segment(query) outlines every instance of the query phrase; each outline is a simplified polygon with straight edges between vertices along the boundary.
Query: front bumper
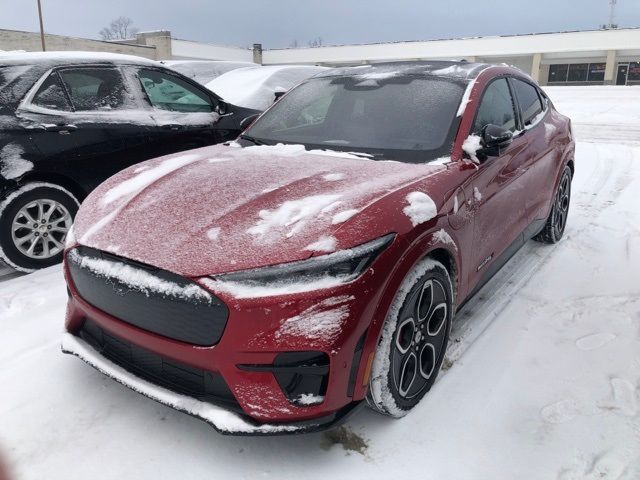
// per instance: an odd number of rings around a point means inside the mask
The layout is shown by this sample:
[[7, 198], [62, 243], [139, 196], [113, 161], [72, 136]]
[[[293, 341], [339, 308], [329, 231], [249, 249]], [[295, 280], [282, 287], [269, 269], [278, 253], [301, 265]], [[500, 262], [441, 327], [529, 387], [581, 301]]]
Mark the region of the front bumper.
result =
[[[395, 261], [384, 252], [374, 263], [373, 267], [354, 282], [327, 289], [277, 297], [238, 299], [215, 289], [205, 281], [195, 281], [225, 302], [229, 309], [229, 317], [219, 342], [211, 346], [195, 345], [153, 333], [100, 310], [83, 299], [72, 280], [67, 262], [64, 267], [70, 295], [67, 309], [66, 328], [63, 351], [76, 355], [102, 372], [148, 397], [200, 418], [209, 423], [222, 433], [233, 434], [268, 435], [315, 431], [334, 426], [363, 403], [367, 388], [367, 367], [370, 362], [383, 316], [377, 315], [380, 297], [385, 289], [388, 273]], [[221, 378], [229, 389], [234, 405], [210, 401], [156, 381], [110, 355], [84, 335], [85, 325], [95, 325], [109, 337], [128, 345], [132, 351], [140, 348], [171, 363]], [[324, 383], [325, 392], [319, 403], [293, 402], [277, 370], [286, 370], [278, 360], [282, 355], [301, 352], [321, 352], [328, 361], [328, 373]], [[328, 335], [305, 336], [294, 330], [284, 331], [282, 322], [309, 314], [322, 314], [331, 309], [348, 312], [339, 329]], [[120, 302], [127, 303], [127, 295], [120, 292]]]
[[161, 387], [138, 377], [104, 357], [83, 340], [69, 333], [64, 333], [62, 341], [62, 352], [76, 356], [102, 373], [137, 392], [160, 403], [203, 420], [212, 426], [220, 433], [234, 435], [276, 435], [296, 433], [308, 433], [334, 427], [363, 405], [363, 402], [354, 402], [341, 410], [325, 417], [315, 419], [311, 421], [305, 421], [286, 424], [259, 424], [252, 422], [244, 416], [226, 409]]

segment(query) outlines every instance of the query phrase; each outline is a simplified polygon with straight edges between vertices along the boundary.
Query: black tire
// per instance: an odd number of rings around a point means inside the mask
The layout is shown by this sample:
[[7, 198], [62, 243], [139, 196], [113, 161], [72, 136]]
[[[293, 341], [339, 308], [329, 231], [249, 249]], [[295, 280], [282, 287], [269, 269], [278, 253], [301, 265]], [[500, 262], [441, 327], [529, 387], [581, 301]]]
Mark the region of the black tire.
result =
[[447, 270], [442, 264], [430, 258], [425, 258], [408, 273], [397, 292], [387, 317], [374, 359], [369, 389], [366, 400], [370, 408], [380, 413], [398, 418], [402, 417], [418, 404], [434, 383], [444, 359], [449, 337], [453, 308], [453, 289], [451, 280]]
[[[0, 204], [0, 259], [19, 271], [30, 272], [56, 264], [62, 261], [63, 251], [58, 245], [64, 243], [66, 232], [71, 225], [79, 207], [79, 203], [71, 193], [56, 185], [45, 183], [30, 183], [11, 193]], [[35, 242], [33, 252], [24, 251]], [[14, 228], [14, 221], [18, 222], [22, 227]], [[30, 221], [24, 213], [25, 212], [35, 221]], [[21, 243], [26, 237], [33, 238]], [[44, 206], [39, 210], [38, 202]], [[36, 223], [40, 226], [35, 228]]]
[[550, 244], [555, 244], [562, 238], [566, 225], [569, 209], [571, 193], [572, 171], [567, 165], [563, 172], [553, 199], [553, 204], [549, 215], [543, 228], [533, 239], [539, 242]]

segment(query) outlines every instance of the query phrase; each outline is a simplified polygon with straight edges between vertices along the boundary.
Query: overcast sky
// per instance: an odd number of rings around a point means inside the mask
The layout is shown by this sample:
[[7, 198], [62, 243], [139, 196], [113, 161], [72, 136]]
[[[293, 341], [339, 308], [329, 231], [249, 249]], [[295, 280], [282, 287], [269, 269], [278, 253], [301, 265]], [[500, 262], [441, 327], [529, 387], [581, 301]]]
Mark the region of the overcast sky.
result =
[[[246, 47], [259, 42], [266, 48], [287, 47], [296, 39], [301, 45], [316, 37], [322, 37], [324, 44], [362, 43], [543, 32], [590, 29], [596, 28], [608, 20], [608, 0], [308, 0], [43, 0], [45, 30], [50, 33], [93, 38], [99, 38], [98, 31], [114, 18], [122, 15], [130, 17], [141, 31], [168, 29], [177, 38]], [[0, 0], [0, 28], [33, 31], [38, 31], [36, 0]], [[616, 20], [622, 27], [640, 26], [640, 0], [618, 0]]]

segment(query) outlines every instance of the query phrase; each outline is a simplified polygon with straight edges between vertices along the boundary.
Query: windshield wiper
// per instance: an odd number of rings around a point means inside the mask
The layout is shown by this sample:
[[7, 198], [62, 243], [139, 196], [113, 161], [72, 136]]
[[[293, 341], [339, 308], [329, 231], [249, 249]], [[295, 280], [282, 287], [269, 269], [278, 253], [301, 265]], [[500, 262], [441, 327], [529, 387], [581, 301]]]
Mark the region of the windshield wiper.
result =
[[253, 137], [246, 135], [240, 135], [240, 138], [248, 141], [255, 144], [256, 145], [266, 145], [265, 143]]

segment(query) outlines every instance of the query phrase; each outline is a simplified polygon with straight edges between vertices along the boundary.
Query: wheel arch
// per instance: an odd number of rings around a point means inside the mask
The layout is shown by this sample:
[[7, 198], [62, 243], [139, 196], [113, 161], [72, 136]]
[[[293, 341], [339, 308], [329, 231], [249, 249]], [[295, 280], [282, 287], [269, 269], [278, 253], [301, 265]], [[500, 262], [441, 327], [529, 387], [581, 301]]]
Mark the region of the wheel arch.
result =
[[63, 188], [71, 193], [80, 204], [88, 194], [79, 184], [68, 177], [63, 175], [53, 173], [33, 172], [29, 172], [20, 179], [18, 187], [19, 188], [29, 183], [33, 183], [40, 182], [53, 184]]
[[426, 255], [422, 258], [432, 258], [444, 265], [447, 270], [451, 281], [453, 292], [453, 301], [454, 307], [457, 303], [458, 283], [459, 273], [459, 269], [456, 258], [451, 251], [443, 247], [438, 247], [426, 253]]

